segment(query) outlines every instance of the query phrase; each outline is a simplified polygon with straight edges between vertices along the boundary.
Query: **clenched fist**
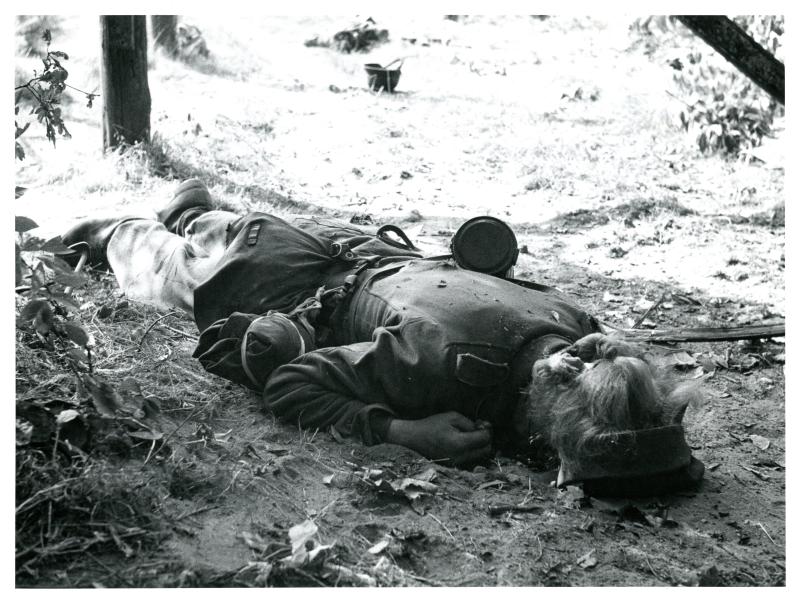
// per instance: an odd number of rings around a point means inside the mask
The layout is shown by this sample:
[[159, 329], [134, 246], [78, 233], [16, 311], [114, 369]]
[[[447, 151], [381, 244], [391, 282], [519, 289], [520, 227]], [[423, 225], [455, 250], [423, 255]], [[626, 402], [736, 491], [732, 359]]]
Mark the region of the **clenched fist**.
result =
[[431, 459], [456, 465], [468, 465], [477, 463], [491, 454], [492, 431], [489, 423], [481, 420], [473, 421], [454, 410], [417, 420], [392, 419], [387, 434], [387, 442], [405, 446]]

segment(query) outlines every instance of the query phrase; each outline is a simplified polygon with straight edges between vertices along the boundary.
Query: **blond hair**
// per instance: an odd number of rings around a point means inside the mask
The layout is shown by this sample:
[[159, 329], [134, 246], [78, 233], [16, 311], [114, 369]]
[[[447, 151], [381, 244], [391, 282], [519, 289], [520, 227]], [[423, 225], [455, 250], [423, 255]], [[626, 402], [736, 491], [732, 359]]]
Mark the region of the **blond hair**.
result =
[[563, 456], [592, 455], [591, 443], [597, 436], [617, 432], [658, 427], [680, 422], [687, 405], [700, 394], [696, 384], [683, 381], [676, 375], [658, 367], [646, 357], [642, 349], [627, 345], [618, 347], [610, 347], [602, 359], [584, 367], [577, 366], [574, 358], [562, 354], [534, 363], [532, 383], [528, 391], [528, 404], [531, 426], [538, 436]]

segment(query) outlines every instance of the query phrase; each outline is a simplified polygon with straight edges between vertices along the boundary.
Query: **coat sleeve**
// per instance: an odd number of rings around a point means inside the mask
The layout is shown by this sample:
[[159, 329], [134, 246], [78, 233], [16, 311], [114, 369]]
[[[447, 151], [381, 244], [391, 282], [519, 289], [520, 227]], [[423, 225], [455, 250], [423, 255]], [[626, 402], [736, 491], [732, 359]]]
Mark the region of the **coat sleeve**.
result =
[[372, 341], [337, 347], [324, 348], [307, 353], [275, 370], [270, 377], [264, 389], [264, 401], [267, 409], [283, 420], [296, 424], [302, 428], [324, 428], [333, 425], [340, 434], [360, 439], [367, 445], [383, 442], [391, 418], [416, 415], [430, 404], [431, 385], [435, 380], [430, 373], [431, 363], [424, 360], [416, 347], [409, 345], [409, 339], [417, 340], [419, 333], [410, 338], [408, 330], [417, 331], [423, 324], [406, 325], [376, 329]]

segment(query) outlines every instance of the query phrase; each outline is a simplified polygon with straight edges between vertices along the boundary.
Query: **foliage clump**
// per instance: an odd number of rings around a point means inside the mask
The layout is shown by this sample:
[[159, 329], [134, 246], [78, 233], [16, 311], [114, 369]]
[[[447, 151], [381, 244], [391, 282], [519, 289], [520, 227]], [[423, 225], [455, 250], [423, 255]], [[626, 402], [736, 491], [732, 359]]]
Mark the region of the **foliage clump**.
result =
[[[698, 147], [702, 153], [738, 158], [744, 152], [760, 145], [763, 138], [772, 134], [774, 120], [784, 114], [784, 107], [743, 74], [671, 17], [651, 17], [635, 21], [631, 29], [645, 41], [645, 54], [658, 57], [657, 47], [677, 38], [692, 40], [692, 44], [683, 44], [681, 53], [667, 62], [674, 69], [673, 80], [677, 89], [677, 97], [684, 101], [685, 106], [678, 116], [685, 131], [695, 133]], [[784, 16], [755, 16], [736, 16], [733, 20], [761, 45], [781, 61], [783, 53]]]
[[[69, 74], [62, 63], [70, 58], [65, 52], [49, 49], [52, 38], [50, 30], [46, 28], [41, 36], [46, 45], [45, 55], [42, 59], [43, 67], [41, 72], [34, 72], [34, 76], [25, 83], [15, 86], [15, 116], [19, 116], [20, 104], [27, 93], [34, 101], [34, 106], [31, 112], [45, 128], [46, 137], [55, 146], [58, 135], [67, 138], [71, 137], [62, 116], [61, 102], [63, 93], [67, 87], [71, 87], [66, 82]], [[30, 122], [21, 125], [15, 121], [15, 157], [21, 161], [25, 156], [24, 150], [18, 139], [28, 129]], [[87, 106], [91, 108], [98, 94], [79, 91], [86, 96]]]
[[306, 47], [331, 47], [340, 52], [346, 54], [357, 52], [367, 52], [377, 45], [389, 41], [389, 33], [387, 29], [378, 28], [375, 21], [370, 17], [361, 23], [335, 33], [331, 40], [326, 40], [316, 37], [305, 42]]

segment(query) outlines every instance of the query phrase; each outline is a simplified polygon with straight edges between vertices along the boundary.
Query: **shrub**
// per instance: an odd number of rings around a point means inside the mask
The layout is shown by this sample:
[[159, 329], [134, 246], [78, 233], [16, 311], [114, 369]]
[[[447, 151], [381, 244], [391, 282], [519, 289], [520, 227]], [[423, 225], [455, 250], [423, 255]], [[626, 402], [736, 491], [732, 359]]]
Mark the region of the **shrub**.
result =
[[[696, 142], [702, 153], [736, 157], [746, 150], [759, 146], [763, 138], [771, 133], [774, 119], [784, 114], [784, 107], [709, 47], [701, 44], [681, 45], [686, 51], [681, 56], [673, 57], [669, 64], [675, 71], [673, 78], [677, 88], [677, 97], [684, 101], [685, 107], [679, 114], [682, 127], [687, 131], [696, 133]], [[783, 51], [784, 16], [736, 16], [733, 20], [769, 52], [781, 60]], [[649, 18], [634, 22], [632, 28], [645, 40], [645, 54], [654, 55], [658, 45], [678, 36], [686, 36], [688, 30], [679, 26], [673, 17]]]

